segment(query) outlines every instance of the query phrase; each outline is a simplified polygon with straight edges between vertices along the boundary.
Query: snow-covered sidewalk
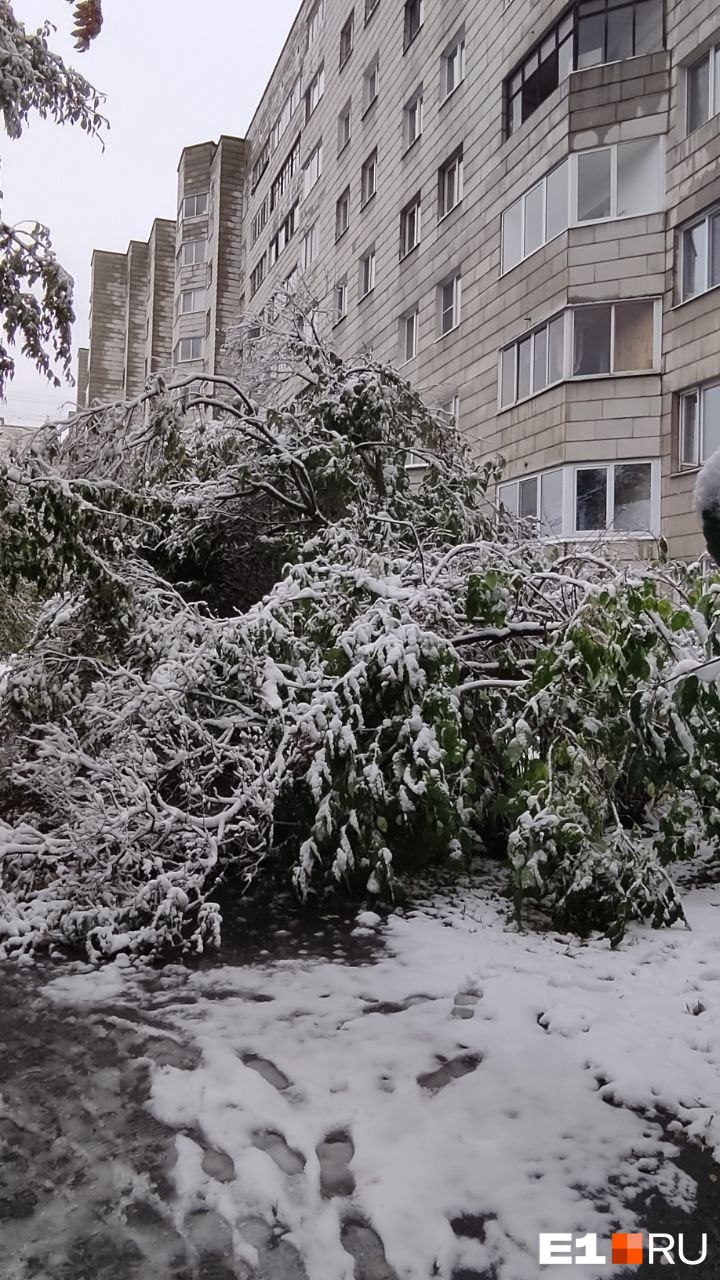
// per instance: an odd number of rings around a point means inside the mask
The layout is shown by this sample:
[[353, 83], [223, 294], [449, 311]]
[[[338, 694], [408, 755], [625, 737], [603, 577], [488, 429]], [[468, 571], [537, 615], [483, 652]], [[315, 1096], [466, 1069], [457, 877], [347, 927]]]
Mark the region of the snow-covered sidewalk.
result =
[[[691, 1212], [696, 1185], [678, 1169], [670, 1134], [681, 1131], [720, 1153], [720, 887], [695, 889], [687, 897], [690, 931], [634, 932], [616, 953], [601, 941], [584, 946], [555, 935], [520, 934], [506, 926], [502, 905], [489, 885], [443, 895], [386, 923], [360, 918], [378, 944], [366, 964], [304, 955], [195, 970], [138, 971], [124, 963], [52, 979], [41, 993], [53, 1015], [92, 1025], [135, 1046], [121, 1071], [136, 1089], [143, 1070], [142, 1111], [167, 1139], [165, 1178], [153, 1183], [128, 1157], [119, 1162], [113, 1190], [116, 1220], [132, 1235], [135, 1264], [117, 1277], [203, 1276], [203, 1280], [423, 1280], [427, 1277], [515, 1280], [594, 1274], [592, 1267], [538, 1267], [539, 1232], [597, 1232], [604, 1244], [613, 1230], [642, 1229], [630, 1205], [651, 1189]], [[4, 1260], [3, 1278], [46, 1274], [26, 1269], [27, 1247], [16, 1229], [12, 1265]], [[117, 1089], [109, 1064], [105, 1083]]]

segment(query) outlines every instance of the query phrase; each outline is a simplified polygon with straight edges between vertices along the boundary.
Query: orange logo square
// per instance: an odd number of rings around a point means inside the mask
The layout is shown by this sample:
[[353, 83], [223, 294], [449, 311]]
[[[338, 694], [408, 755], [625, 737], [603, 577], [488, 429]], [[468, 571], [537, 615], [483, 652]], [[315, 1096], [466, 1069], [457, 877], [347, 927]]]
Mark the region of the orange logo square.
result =
[[634, 1265], [642, 1265], [643, 1257], [643, 1237], [641, 1233], [613, 1233], [612, 1238], [612, 1262], [617, 1264]]

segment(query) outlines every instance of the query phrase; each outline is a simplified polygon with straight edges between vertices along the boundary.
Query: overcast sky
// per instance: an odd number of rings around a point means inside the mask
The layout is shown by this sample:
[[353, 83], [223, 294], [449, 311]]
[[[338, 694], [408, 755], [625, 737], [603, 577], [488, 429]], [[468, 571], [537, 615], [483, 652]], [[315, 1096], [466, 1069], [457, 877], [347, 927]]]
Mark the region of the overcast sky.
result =
[[[17, 142], [0, 133], [0, 184], [3, 218], [14, 223], [27, 219], [42, 221], [50, 227], [57, 256], [75, 280], [75, 348], [87, 342], [90, 258], [93, 247], [125, 252], [129, 239], [146, 239], [154, 218], [176, 216], [176, 167], [182, 147], [226, 135], [244, 135], [299, 7], [300, 0], [200, 0], [104, 0], [104, 28], [86, 55], [75, 52], [70, 38], [72, 9], [66, 0], [13, 0], [15, 15], [34, 30], [46, 17], [59, 28], [51, 46], [108, 96], [103, 110], [111, 126], [105, 137], [105, 150], [76, 127], [54, 126], [35, 119]], [[7, 422], [34, 423], [72, 403], [73, 389], [54, 390], [21, 359], [0, 414]]]

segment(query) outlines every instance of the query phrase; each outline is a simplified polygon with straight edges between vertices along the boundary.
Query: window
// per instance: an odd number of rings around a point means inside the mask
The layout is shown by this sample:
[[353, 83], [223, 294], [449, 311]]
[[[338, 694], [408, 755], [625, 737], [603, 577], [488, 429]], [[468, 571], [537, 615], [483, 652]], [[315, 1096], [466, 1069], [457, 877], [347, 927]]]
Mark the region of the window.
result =
[[442, 56], [441, 65], [441, 100], [445, 99], [451, 95], [464, 78], [465, 70], [465, 41], [464, 36], [459, 36]]
[[365, 0], [365, 23], [367, 23], [376, 11], [379, 5], [379, 0]]
[[409, 253], [420, 243], [421, 227], [421, 197], [419, 192], [401, 212], [400, 225], [400, 258], [404, 257]]
[[340, 37], [339, 64], [340, 70], [344, 66], [352, 54], [354, 34], [354, 10], [349, 16], [341, 30]]
[[502, 271], [507, 271], [571, 225], [595, 220], [633, 216], [662, 209], [664, 201], [662, 138], [653, 137], [575, 153], [545, 177], [503, 213]]
[[649, 461], [626, 461], [616, 463], [569, 466], [498, 485], [498, 498], [504, 509], [520, 519], [537, 521], [540, 532], [546, 536], [571, 538], [579, 533], [594, 535], [612, 533], [628, 536], [652, 533], [658, 525], [659, 505], [659, 474], [657, 465]]
[[409, 149], [421, 136], [423, 119], [423, 91], [421, 86], [410, 101], [405, 105], [403, 115], [403, 140], [405, 150]]
[[701, 466], [720, 446], [720, 381], [694, 388], [682, 394], [680, 398], [679, 433], [679, 464], [681, 468], [689, 468]]
[[205, 263], [207, 255], [207, 241], [203, 239], [186, 241], [181, 244], [178, 256], [180, 266], [187, 266]]
[[297, 287], [298, 279], [298, 266], [296, 264], [286, 278], [282, 281], [282, 287], [286, 294], [290, 294], [294, 293]]
[[250, 296], [252, 297], [258, 290], [265, 276], [267, 265], [267, 254], [264, 253], [250, 274]]
[[338, 323], [347, 316], [348, 297], [348, 285], [346, 279], [343, 279], [335, 285], [335, 301], [336, 323]]
[[651, 511], [652, 469], [650, 462], [638, 463], [618, 463], [600, 466], [575, 468], [574, 531], [599, 533], [608, 530], [624, 533], [650, 532], [652, 527]]
[[423, 0], [406, 0], [404, 11], [404, 49], [406, 50], [418, 34], [423, 22]]
[[376, 194], [377, 188], [377, 160], [378, 156], [377, 149], [374, 149], [362, 166], [361, 175], [361, 207], [365, 205]]
[[203, 215], [208, 212], [209, 197], [207, 192], [199, 194], [186, 196], [182, 203], [182, 215], [183, 219], [187, 219]]
[[183, 315], [206, 310], [207, 292], [205, 288], [199, 289], [189, 289], [181, 291], [178, 301], [178, 313]]
[[543, 474], [501, 484], [498, 488], [498, 500], [504, 509], [520, 519], [530, 519], [538, 522], [541, 533], [547, 536], [557, 536], [563, 533], [563, 471], [555, 470]]
[[287, 246], [295, 233], [297, 226], [298, 203], [296, 203], [282, 223], [276, 234], [270, 242], [269, 255], [269, 265], [272, 266]]
[[363, 298], [373, 290], [375, 286], [376, 262], [375, 250], [373, 249], [364, 255], [360, 262], [360, 297]]
[[323, 0], [318, 0], [313, 6], [308, 16], [307, 25], [307, 35], [306, 46], [308, 49], [314, 44], [321, 34], [324, 14], [324, 4]]
[[709, 50], [687, 70], [687, 131], [692, 132], [706, 122], [720, 111], [720, 43]]
[[254, 191], [263, 175], [269, 165], [270, 153], [269, 141], [267, 141], [261, 149], [252, 169], [251, 182], [252, 191]]
[[379, 92], [379, 55], [376, 55], [368, 69], [366, 70], [363, 81], [363, 112], [367, 112], [376, 100]]
[[312, 79], [306, 91], [305, 98], [305, 116], [307, 122], [317, 107], [324, 93], [324, 66], [321, 66]]
[[463, 196], [463, 152], [462, 147], [439, 169], [439, 219], [445, 216], [459, 204]]
[[715, 209], [681, 232], [681, 284], [680, 295], [683, 302], [720, 284], [720, 209]]
[[338, 154], [343, 151], [350, 141], [351, 135], [351, 103], [349, 100], [338, 116]]
[[658, 304], [652, 298], [605, 304], [595, 304], [568, 309], [507, 347], [500, 354], [499, 395], [502, 408], [528, 398], [567, 378], [648, 372], [657, 367]]
[[441, 337], [447, 334], [459, 325], [461, 317], [461, 275], [458, 273], [438, 287], [438, 329]]
[[203, 353], [203, 338], [199, 336], [193, 337], [183, 338], [178, 341], [175, 348], [175, 363], [180, 363], [202, 359]]
[[313, 264], [317, 257], [318, 253], [318, 244], [317, 225], [315, 224], [306, 232], [303, 238], [303, 253], [302, 257], [304, 270], [308, 268]]
[[266, 196], [253, 218], [252, 223], [252, 243], [254, 244], [267, 223], [268, 215], [268, 199]]
[[304, 194], [306, 197], [319, 180], [322, 174], [323, 152], [321, 141], [312, 151], [304, 167]]
[[272, 127], [270, 137], [270, 148], [271, 152], [275, 151], [290, 124], [292, 117], [300, 103], [302, 84], [301, 79], [299, 75], [294, 82]]
[[439, 406], [439, 413], [443, 415], [454, 427], [458, 427], [460, 420], [460, 398], [458, 393], [455, 393]]
[[348, 229], [350, 220], [350, 188], [348, 185], [343, 192], [336, 203], [336, 228], [335, 237], [337, 241], [343, 236]]
[[401, 318], [399, 325], [400, 351], [400, 363], [405, 363], [411, 360], [417, 355], [418, 343], [418, 335], [419, 313], [416, 307], [412, 312]]
[[551, 28], [506, 81], [506, 130], [509, 137], [551, 95], [573, 70], [624, 59], [661, 50], [664, 44], [663, 0], [577, 0], [571, 9]]
[[299, 167], [300, 159], [300, 136], [298, 136], [291, 150], [274, 180], [271, 186], [269, 198], [269, 208], [272, 213], [288, 189], [292, 179]]

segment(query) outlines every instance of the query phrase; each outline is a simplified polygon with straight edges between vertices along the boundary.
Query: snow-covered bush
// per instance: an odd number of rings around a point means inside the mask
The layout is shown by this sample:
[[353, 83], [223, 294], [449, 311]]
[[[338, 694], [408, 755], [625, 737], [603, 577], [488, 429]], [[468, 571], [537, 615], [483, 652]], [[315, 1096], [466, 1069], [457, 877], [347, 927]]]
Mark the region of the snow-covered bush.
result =
[[[296, 344], [307, 388], [290, 403], [262, 411], [231, 381], [190, 379], [170, 389], [157, 381], [134, 404], [83, 414], [43, 449], [0, 470], [0, 588], [28, 582], [47, 600], [30, 643], [0, 689], [0, 934], [8, 955], [55, 941], [83, 945], [90, 955], [217, 942], [221, 925], [216, 889], [224, 878], [248, 885], [280, 876], [305, 898], [333, 895], [390, 900], [427, 867], [462, 867], [478, 851], [506, 857], [516, 916], [538, 907], [562, 927], [620, 938], [631, 918], [671, 924], [683, 911], [664, 866], [719, 830], [718, 694], [693, 669], [719, 651], [720, 584], [686, 569], [615, 567], [595, 554], [552, 549], [499, 514], [487, 497], [490, 470], [472, 471], [455, 435], [394, 372], [363, 358], [347, 366], [317, 346]], [[421, 481], [404, 466], [410, 448], [428, 461]]]

